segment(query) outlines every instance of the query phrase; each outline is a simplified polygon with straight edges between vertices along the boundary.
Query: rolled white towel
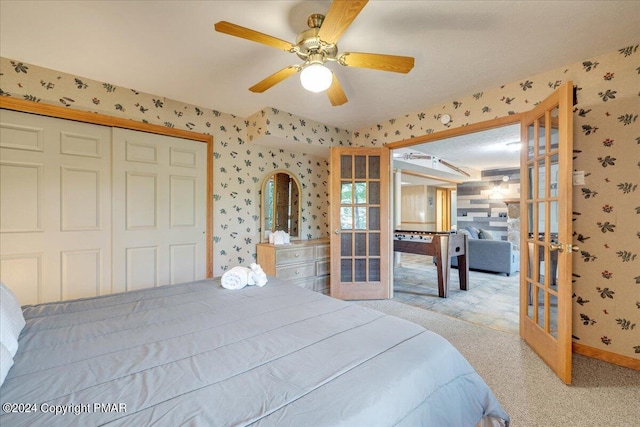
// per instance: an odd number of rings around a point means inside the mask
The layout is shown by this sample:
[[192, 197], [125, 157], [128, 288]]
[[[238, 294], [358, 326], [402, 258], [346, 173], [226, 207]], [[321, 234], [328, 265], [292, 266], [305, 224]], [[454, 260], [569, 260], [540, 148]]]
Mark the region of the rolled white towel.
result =
[[235, 266], [229, 270], [224, 273], [221, 278], [221, 283], [222, 287], [232, 290], [236, 290], [241, 289], [249, 284], [249, 277], [254, 274], [252, 270], [248, 268], [240, 266]]
[[253, 284], [260, 287], [263, 287], [267, 282], [268, 281], [266, 273], [263, 270], [259, 264], [253, 263], [251, 265], [250, 263], [250, 268], [253, 273]]

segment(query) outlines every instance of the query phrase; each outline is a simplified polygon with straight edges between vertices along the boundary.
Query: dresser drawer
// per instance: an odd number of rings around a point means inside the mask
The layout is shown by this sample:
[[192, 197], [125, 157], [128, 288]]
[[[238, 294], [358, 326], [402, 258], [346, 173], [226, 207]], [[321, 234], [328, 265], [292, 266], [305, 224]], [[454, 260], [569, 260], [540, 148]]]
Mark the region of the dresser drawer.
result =
[[316, 259], [327, 258], [330, 256], [330, 246], [331, 245], [328, 244], [324, 245], [319, 245], [315, 247], [315, 257]]
[[310, 261], [314, 259], [314, 247], [294, 247], [296, 248], [278, 249], [276, 252], [276, 268], [281, 265], [285, 264], [296, 263], [307, 261]]
[[313, 290], [319, 292], [321, 292], [325, 294], [329, 294], [330, 282], [330, 276], [326, 276], [322, 277], [316, 277], [314, 280]]
[[322, 276], [330, 274], [330, 263], [329, 259], [324, 261], [317, 261], [316, 275], [318, 276]]
[[291, 244], [279, 245], [264, 243], [257, 244], [257, 261], [268, 275], [277, 277], [292, 284], [312, 290], [329, 293], [330, 259], [330, 246], [328, 238], [303, 241], [292, 241]]
[[294, 280], [290, 280], [290, 283], [310, 290], [323, 293], [329, 295], [329, 288], [330, 284], [328, 275], [323, 277], [310, 277], [302, 279]]
[[295, 279], [302, 278], [311, 277], [315, 276], [315, 263], [306, 263], [302, 264], [297, 264], [293, 265], [281, 266], [276, 267], [276, 277], [286, 279]]

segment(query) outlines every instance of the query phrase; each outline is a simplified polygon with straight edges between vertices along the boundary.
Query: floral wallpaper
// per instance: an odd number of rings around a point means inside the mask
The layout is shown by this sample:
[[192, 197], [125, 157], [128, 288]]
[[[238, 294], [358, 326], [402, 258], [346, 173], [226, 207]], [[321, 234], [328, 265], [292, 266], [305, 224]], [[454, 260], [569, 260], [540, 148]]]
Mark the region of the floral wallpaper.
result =
[[[249, 143], [247, 129], [252, 127], [250, 120], [217, 111], [183, 103], [159, 96], [67, 74], [6, 58], [0, 58], [0, 96], [12, 96], [27, 100], [65, 106], [76, 109], [89, 111], [213, 135], [214, 141], [214, 276], [218, 276], [228, 269], [238, 264], [247, 265], [256, 259], [256, 245], [260, 240], [260, 195], [262, 180], [273, 170], [286, 169], [292, 172], [301, 183], [302, 191], [301, 239], [328, 237], [328, 218], [326, 210], [326, 201], [328, 197], [328, 163], [325, 158]], [[350, 145], [350, 132], [341, 129], [331, 128], [272, 108], [256, 114], [268, 118], [269, 124], [264, 130], [287, 132], [306, 143], [325, 140], [337, 145]]]
[[274, 108], [267, 108], [256, 113], [247, 120], [248, 124], [247, 132], [249, 141], [257, 141], [264, 136], [275, 136], [284, 140], [289, 146], [294, 145], [298, 146], [296, 151], [310, 147], [315, 148], [319, 146], [326, 147], [328, 157], [328, 148], [332, 146], [352, 145], [350, 131], [330, 126], [294, 115]]
[[[574, 107], [574, 170], [585, 172], [585, 186], [574, 186], [573, 202], [574, 242], [581, 250], [573, 260], [573, 330], [574, 342], [640, 360], [640, 187], [640, 48], [637, 44], [624, 47], [612, 53], [533, 76], [496, 88], [484, 90], [456, 100], [397, 118], [354, 132], [354, 145], [383, 144], [530, 110], [564, 82], [570, 80], [577, 86], [577, 103]], [[444, 126], [438, 119], [448, 113], [453, 120]]]
[[[221, 112], [182, 103], [165, 98], [30, 65], [15, 59], [0, 58], [0, 95], [59, 105], [210, 134], [214, 136], [214, 274], [219, 275], [232, 266], [249, 262], [255, 258], [255, 245], [260, 239], [260, 184], [269, 171], [282, 168], [294, 171], [303, 188], [302, 237], [307, 238], [327, 237], [328, 217], [325, 204], [328, 196], [328, 162], [322, 158], [283, 149], [263, 147], [252, 142], [265, 134], [304, 144], [374, 146], [487, 120], [529, 110], [567, 80], [572, 80], [577, 87], [578, 101], [574, 109], [574, 169], [585, 171], [586, 185], [573, 188], [574, 243], [580, 246], [580, 254], [574, 258], [574, 341], [590, 347], [640, 360], [640, 175], [640, 53], [638, 44], [624, 47], [614, 52], [493, 88], [485, 89], [441, 105], [433, 106], [352, 132], [328, 126], [273, 109], [265, 109], [248, 118], [240, 118]], [[453, 119], [445, 126], [438, 119], [448, 113]]]

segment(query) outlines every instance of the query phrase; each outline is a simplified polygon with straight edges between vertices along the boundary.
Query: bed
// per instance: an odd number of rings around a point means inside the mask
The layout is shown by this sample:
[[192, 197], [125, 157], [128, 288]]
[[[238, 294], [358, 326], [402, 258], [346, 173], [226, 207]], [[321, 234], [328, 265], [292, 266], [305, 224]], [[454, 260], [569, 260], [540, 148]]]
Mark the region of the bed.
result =
[[464, 358], [446, 339], [411, 322], [270, 278], [266, 286], [227, 290], [215, 279], [84, 299], [22, 307], [26, 324], [20, 334], [17, 353], [0, 391], [2, 426], [112, 425], [117, 426], [321, 426], [469, 426], [480, 425], [507, 426], [510, 420], [487, 385]]

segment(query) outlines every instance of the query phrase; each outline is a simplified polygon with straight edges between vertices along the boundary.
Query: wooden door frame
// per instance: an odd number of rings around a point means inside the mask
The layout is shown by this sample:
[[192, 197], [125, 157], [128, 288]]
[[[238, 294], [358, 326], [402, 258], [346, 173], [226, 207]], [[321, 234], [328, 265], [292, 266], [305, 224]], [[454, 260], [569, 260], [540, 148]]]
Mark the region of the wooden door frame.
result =
[[454, 128], [419, 136], [413, 138], [392, 142], [385, 145], [390, 149], [403, 148], [436, 141], [487, 130], [520, 123], [523, 113], [517, 113], [515, 114], [490, 120], [467, 125], [465, 126]]
[[[452, 190], [449, 188], [436, 186], [436, 225], [440, 222], [442, 225], [439, 230], [437, 226], [435, 230], [441, 231], [447, 230], [451, 229], [451, 208]], [[440, 212], [440, 215], [437, 213]]]
[[86, 123], [133, 130], [202, 142], [207, 144], [207, 167], [206, 214], [206, 229], [205, 233], [206, 241], [206, 278], [213, 278], [213, 136], [205, 134], [158, 125], [134, 121], [134, 120], [78, 110], [70, 108], [36, 102], [28, 101], [10, 97], [0, 97], [0, 109], [10, 110], [55, 118], [71, 120]]
[[[441, 131], [412, 138], [388, 143], [383, 146], [390, 150], [418, 145], [459, 136], [493, 129], [516, 124], [520, 125], [524, 113], [516, 113], [516, 114], [455, 128], [448, 129]], [[393, 261], [393, 253], [390, 248], [390, 261], [389, 276], [391, 291], [391, 296], [393, 296]], [[445, 182], [457, 182], [450, 179], [442, 178], [414, 172], [409, 173], [413, 175], [419, 175], [428, 178], [439, 179]], [[394, 188], [390, 185], [388, 190], [390, 194], [390, 201], [392, 198], [391, 193]], [[393, 173], [394, 169], [392, 163], [389, 170]], [[390, 164], [393, 160], [391, 154], [389, 154]], [[390, 215], [395, 215], [395, 213], [390, 211]], [[389, 247], [394, 247], [390, 242]]]

